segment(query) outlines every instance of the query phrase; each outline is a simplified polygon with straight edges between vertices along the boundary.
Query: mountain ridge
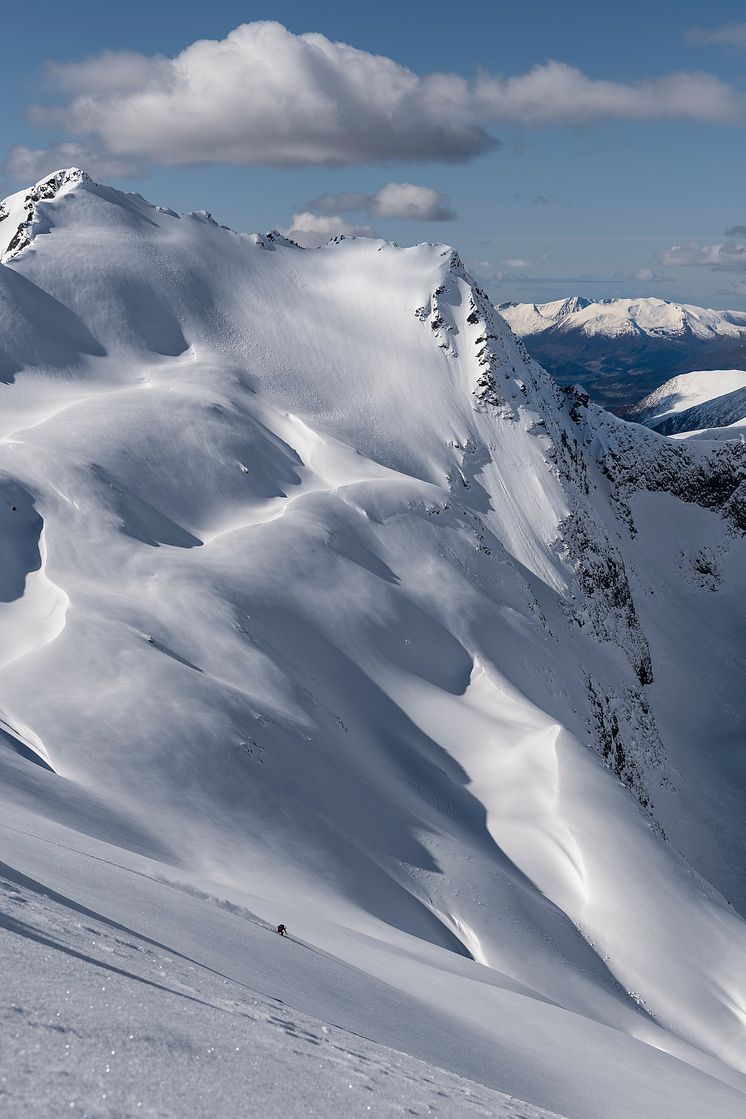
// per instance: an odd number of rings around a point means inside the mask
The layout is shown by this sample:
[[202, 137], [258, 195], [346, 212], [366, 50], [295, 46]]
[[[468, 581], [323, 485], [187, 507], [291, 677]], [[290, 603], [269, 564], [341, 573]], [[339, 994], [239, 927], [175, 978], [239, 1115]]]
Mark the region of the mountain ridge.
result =
[[[354, 1031], [576, 1119], [644, 1114], [666, 1119], [738, 1114], [745, 1083], [737, 1015], [745, 949], [741, 814], [746, 791], [737, 746], [743, 715], [729, 709], [727, 734], [717, 712], [740, 678], [746, 462], [737, 444], [679, 444], [599, 410], [580, 389], [559, 389], [496, 314], [452, 247], [348, 239], [306, 251], [269, 235], [243, 235], [83, 180], [40, 205], [43, 232], [0, 268], [3, 530], [16, 575], [0, 605], [0, 638], [10, 657], [0, 669], [0, 716], [12, 735], [47, 758], [54, 775], [0, 742], [1, 794], [22, 831], [43, 830], [47, 860], [79, 905], [93, 900], [80, 859], [63, 874], [51, 843], [59, 828], [106, 843], [148, 880], [130, 887], [167, 906], [167, 883], [183, 880], [234, 905], [248, 904], [309, 930], [309, 943], [370, 977], [370, 1007], [321, 1000]], [[225, 926], [226, 956], [214, 956], [194, 906], [195, 930], [150, 918], [162, 942], [239, 974], [241, 920]], [[401, 1030], [381, 1012], [380, 980], [399, 993], [419, 1026]], [[38, 873], [39, 852], [21, 837], [14, 843], [19, 872]], [[118, 879], [106, 904], [119, 922], [128, 905]], [[296, 1000], [305, 998], [301, 968], [292, 973]], [[711, 618], [717, 641], [701, 634], [702, 617]]]

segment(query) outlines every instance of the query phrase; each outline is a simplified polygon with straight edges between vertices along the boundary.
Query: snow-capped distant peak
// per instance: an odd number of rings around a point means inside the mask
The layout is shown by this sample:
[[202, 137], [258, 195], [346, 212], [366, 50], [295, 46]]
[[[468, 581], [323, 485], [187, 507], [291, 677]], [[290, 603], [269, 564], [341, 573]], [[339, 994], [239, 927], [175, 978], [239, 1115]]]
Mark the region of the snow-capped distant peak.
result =
[[540, 312], [543, 316], [555, 319], [562, 319], [583, 310], [592, 305], [597, 301], [584, 297], [578, 295], [574, 295], [566, 299], [554, 301], [541, 305]]
[[533, 355], [562, 385], [581, 381], [596, 399], [613, 408], [625, 408], [673, 376], [695, 369], [746, 368], [746, 311], [708, 309], [655, 297], [590, 299], [574, 296], [542, 304], [501, 304], [497, 309]]
[[54, 201], [80, 184], [92, 182], [91, 177], [77, 166], [58, 170], [40, 180], [30, 188], [16, 193], [0, 202], [0, 264], [16, 257], [31, 244], [37, 227], [42, 221], [41, 205]]

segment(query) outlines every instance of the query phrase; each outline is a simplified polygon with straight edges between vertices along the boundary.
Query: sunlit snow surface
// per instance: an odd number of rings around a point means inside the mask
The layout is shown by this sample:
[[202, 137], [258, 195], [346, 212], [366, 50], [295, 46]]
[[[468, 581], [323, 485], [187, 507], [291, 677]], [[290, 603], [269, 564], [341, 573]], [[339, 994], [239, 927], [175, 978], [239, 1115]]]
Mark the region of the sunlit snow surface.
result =
[[[325, 1011], [324, 986], [351, 983], [344, 967], [303, 941], [283, 940], [247, 909], [233, 907], [232, 916], [210, 912], [219, 902], [195, 900], [181, 887], [166, 894], [165, 909], [209, 938], [219, 930], [240, 944], [247, 962], [233, 957], [229, 976], [189, 956], [166, 945], [44, 890], [36, 881], [2, 867], [0, 937], [10, 945], [12, 967], [6, 971], [0, 1020], [3, 1040], [3, 1071], [0, 1075], [0, 1100], [9, 1115], [55, 1116], [69, 1113], [89, 1116], [136, 1115], [286, 1115], [292, 1117], [347, 1115], [542, 1118], [546, 1112], [377, 1044], [336, 1024], [337, 1006], [325, 1022], [302, 1011], [275, 993], [311, 981], [320, 1011]], [[127, 876], [115, 877], [111, 885], [127, 889]], [[360, 979], [354, 975], [353, 990], [360, 990]]]
[[[203, 213], [181, 217], [67, 172], [38, 201], [16, 196], [0, 229], [26, 222], [29, 239], [0, 266], [0, 825], [4, 975], [2, 1089], [16, 1114], [239, 1115], [330, 1115], [540, 1115], [539, 1108], [573, 1119], [731, 1119], [746, 1106], [746, 931], [743, 658], [744, 546], [738, 501], [743, 464], [731, 445], [678, 445], [562, 394], [528, 357], [448, 248], [350, 240], [306, 252], [275, 236], [238, 236]], [[269, 930], [281, 919], [292, 931], [288, 943]]]
[[743, 439], [746, 427], [746, 370], [735, 369], [696, 371], [673, 378], [639, 402], [631, 412], [632, 418], [665, 434], [692, 438], [697, 436], [725, 439]]

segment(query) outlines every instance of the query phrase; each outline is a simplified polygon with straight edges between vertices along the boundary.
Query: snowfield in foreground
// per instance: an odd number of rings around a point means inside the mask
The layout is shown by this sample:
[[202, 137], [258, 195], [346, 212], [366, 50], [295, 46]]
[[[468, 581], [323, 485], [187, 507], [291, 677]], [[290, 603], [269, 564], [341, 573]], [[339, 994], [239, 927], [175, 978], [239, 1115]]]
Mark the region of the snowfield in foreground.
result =
[[[673, 441], [597, 409], [580, 390], [559, 390], [500, 319], [450, 248], [351, 239], [304, 251], [276, 235], [236, 235], [203, 213], [182, 216], [96, 183], [72, 168], [7, 201], [0, 213], [0, 936], [3, 970], [1, 1101], [16, 1115], [283, 1116], [561, 1116], [567, 1119], [741, 1119], [746, 1105], [746, 770], [743, 703], [746, 500], [746, 448], [739, 441]], [[292, 941], [270, 931], [284, 920]]]
[[[369, 998], [371, 987], [305, 942], [282, 941], [248, 910], [231, 905], [229, 913], [214, 899], [196, 897], [183, 885], [169, 888], [164, 898], [154, 891], [152, 905], [169, 916], [162, 924], [169, 947], [129, 927], [40, 888], [39, 882], [3, 867], [1, 927], [16, 940], [4, 982], [2, 1099], [9, 1115], [57, 1116], [68, 1112], [104, 1118], [114, 1115], [276, 1115], [323, 1118], [329, 1115], [418, 1115], [511, 1119], [551, 1119], [550, 1113], [510, 1098], [297, 1010], [274, 991], [297, 1000], [304, 986], [313, 990], [315, 1008], [336, 1022], [340, 1008], [329, 1003], [326, 989], [340, 983]], [[232, 978], [215, 969], [216, 953], [201, 962], [172, 948], [174, 934], [169, 922], [177, 918], [205, 938], [223, 935], [240, 944], [247, 961], [233, 955], [225, 964]], [[106, 872], [105, 889], [128, 891], [127, 870], [118, 867]], [[102, 855], [81, 851], [81, 856], [99, 861]], [[388, 996], [395, 1014], [402, 1011]]]

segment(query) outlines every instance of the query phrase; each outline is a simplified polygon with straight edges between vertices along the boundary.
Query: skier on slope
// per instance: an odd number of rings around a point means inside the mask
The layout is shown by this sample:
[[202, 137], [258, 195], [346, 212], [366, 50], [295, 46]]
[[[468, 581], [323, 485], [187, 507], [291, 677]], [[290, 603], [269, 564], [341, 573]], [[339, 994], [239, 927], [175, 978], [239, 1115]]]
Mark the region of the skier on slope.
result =
[[280, 923], [277, 927], [277, 933], [281, 936], [288, 936], [285, 924]]

